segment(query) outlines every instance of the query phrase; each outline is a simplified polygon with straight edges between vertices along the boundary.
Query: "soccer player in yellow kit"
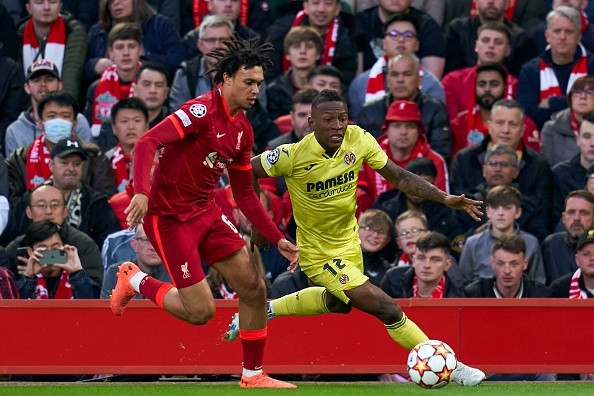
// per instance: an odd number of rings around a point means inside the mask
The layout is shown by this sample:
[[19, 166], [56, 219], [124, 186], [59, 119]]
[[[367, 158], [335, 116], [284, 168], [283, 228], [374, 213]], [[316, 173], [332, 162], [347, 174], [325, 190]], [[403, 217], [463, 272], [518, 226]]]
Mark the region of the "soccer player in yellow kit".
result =
[[[408, 350], [428, 339], [419, 327], [407, 317], [391, 297], [370, 282], [363, 272], [363, 260], [355, 214], [358, 173], [363, 160], [403, 192], [445, 204], [452, 208], [467, 211], [476, 221], [481, 213], [478, 207], [482, 202], [447, 194], [421, 178], [399, 167], [390, 160], [372, 135], [355, 125], [348, 125], [348, 113], [346, 101], [335, 91], [325, 89], [313, 100], [310, 121], [313, 132], [297, 143], [284, 145], [252, 158], [252, 171], [255, 178], [285, 176], [293, 207], [293, 213], [297, 226], [297, 238], [300, 255], [299, 264], [302, 270], [318, 287], [310, 287], [269, 302], [268, 312], [269, 318], [293, 315], [306, 316], [327, 313], [347, 313], [354, 307], [375, 316], [383, 322], [391, 338]], [[460, 363], [452, 376], [452, 380], [465, 386], [477, 386], [485, 377], [483, 372]], [[225, 338], [232, 340], [237, 336], [234, 330], [239, 321], [236, 313]], [[255, 234], [253, 243], [266, 244], [265, 240]]]

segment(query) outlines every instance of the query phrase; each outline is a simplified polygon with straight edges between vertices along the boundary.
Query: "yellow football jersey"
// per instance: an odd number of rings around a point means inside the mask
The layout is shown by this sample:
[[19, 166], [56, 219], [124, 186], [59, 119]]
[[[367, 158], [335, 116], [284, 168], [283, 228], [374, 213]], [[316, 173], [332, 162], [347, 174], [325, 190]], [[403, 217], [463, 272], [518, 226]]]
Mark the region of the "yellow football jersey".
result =
[[332, 157], [327, 155], [312, 133], [304, 137], [299, 143], [282, 145], [261, 155], [261, 162], [266, 172], [273, 177], [284, 176], [290, 193], [294, 216], [297, 226], [297, 241], [301, 256], [310, 260], [336, 256], [352, 248], [359, 248], [359, 241], [357, 233], [357, 222], [355, 217], [358, 174], [364, 160], [374, 169], [381, 169], [387, 164], [388, 157], [371, 134], [354, 125], [349, 125], [347, 129], [341, 146]]

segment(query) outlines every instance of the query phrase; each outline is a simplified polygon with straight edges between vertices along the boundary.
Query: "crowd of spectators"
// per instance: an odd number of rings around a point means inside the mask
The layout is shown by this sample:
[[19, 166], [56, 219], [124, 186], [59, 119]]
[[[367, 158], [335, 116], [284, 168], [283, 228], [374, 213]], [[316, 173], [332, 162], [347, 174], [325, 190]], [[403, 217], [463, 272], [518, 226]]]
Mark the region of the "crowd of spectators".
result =
[[[360, 172], [357, 195], [359, 226], [367, 277], [394, 297], [550, 297], [591, 298], [594, 292], [594, 274], [586, 262], [587, 251], [594, 238], [594, 49], [594, 3], [583, 0], [305, 0], [301, 1], [255, 0], [44, 0], [10, 1], [0, 1], [0, 261], [13, 273], [21, 298], [108, 298], [118, 263], [129, 259], [165, 280], [170, 279], [142, 229], [127, 230], [123, 210], [132, 197], [134, 141], [188, 100], [212, 89], [213, 50], [220, 49], [233, 34], [273, 44], [275, 50], [255, 105], [246, 113], [255, 132], [254, 154], [298, 141], [311, 131], [308, 120], [314, 95], [323, 89], [335, 89], [348, 100], [350, 119], [376, 137], [380, 146], [394, 162], [444, 190], [484, 201], [481, 223], [439, 205], [398, 191], [365, 166]], [[309, 285], [304, 274], [284, 272], [287, 262], [275, 249], [261, 250], [253, 258], [269, 283], [269, 296], [278, 297]], [[296, 238], [290, 198], [283, 180], [261, 180], [264, 201], [271, 217], [288, 238]], [[246, 236], [250, 227], [235, 204], [224, 176], [214, 197], [232, 223]], [[68, 260], [51, 271], [30, 259], [55, 246], [65, 250]], [[210, 284], [219, 298], [233, 298], [234, 292], [217, 273], [209, 273]]]

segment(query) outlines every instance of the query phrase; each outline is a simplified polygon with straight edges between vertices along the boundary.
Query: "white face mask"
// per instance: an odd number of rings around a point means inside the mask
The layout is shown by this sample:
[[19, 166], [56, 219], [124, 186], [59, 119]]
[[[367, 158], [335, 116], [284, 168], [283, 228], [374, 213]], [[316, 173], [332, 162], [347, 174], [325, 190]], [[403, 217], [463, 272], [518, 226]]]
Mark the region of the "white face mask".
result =
[[46, 138], [52, 143], [56, 143], [60, 140], [71, 137], [73, 123], [67, 120], [59, 118], [55, 118], [43, 122], [45, 133]]

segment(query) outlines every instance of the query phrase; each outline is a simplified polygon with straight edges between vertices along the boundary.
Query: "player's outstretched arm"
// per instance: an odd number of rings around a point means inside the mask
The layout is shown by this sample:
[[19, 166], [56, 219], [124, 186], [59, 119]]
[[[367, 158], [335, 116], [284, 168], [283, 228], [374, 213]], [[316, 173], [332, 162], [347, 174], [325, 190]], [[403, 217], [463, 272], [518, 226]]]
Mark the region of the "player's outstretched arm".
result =
[[378, 171], [384, 178], [393, 184], [400, 190], [406, 193], [447, 205], [448, 207], [459, 210], [465, 210], [475, 221], [480, 221], [479, 217], [483, 214], [480, 209], [482, 202], [466, 198], [464, 195], [457, 196], [448, 194], [422, 178], [400, 167], [390, 160], [386, 165]]

